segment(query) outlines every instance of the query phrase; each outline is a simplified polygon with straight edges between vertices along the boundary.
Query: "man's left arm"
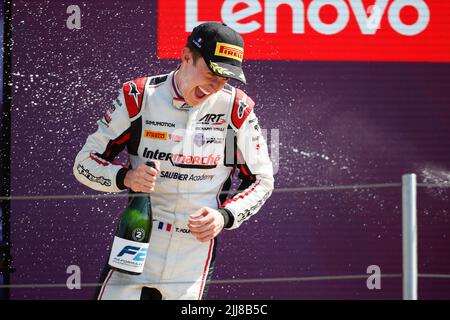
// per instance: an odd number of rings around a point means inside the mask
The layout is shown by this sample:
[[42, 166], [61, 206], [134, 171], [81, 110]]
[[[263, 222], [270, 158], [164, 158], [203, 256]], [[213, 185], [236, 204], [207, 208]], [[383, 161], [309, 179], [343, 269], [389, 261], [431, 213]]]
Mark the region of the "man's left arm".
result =
[[236, 167], [240, 170], [239, 177], [242, 181], [239, 187], [239, 192], [230, 199], [226, 201], [217, 209], [203, 207], [191, 215], [189, 221], [189, 226], [194, 236], [202, 242], [207, 241], [218, 235], [223, 228], [232, 229], [239, 227], [243, 222], [258, 212], [265, 202], [270, 196], [274, 188], [273, 167], [269, 156], [266, 142], [259, 126], [257, 118], [253, 110], [254, 102], [240, 90], [236, 90], [236, 95], [231, 114], [231, 124], [235, 133], [236, 143], [232, 146], [226, 146], [233, 150]]
[[[242, 182], [239, 188], [239, 192], [230, 199], [224, 202], [219, 209], [225, 218], [225, 229], [233, 229], [239, 227], [243, 222], [259, 211], [265, 202], [270, 196], [274, 188], [273, 167], [268, 152], [268, 147], [258, 123], [258, 120], [253, 110], [253, 101], [248, 97], [244, 95], [243, 99], [247, 99], [248, 107], [247, 114], [243, 111], [245, 118], [236, 133], [236, 153], [237, 167], [240, 171], [239, 176]], [[227, 221], [227, 214], [230, 219]]]

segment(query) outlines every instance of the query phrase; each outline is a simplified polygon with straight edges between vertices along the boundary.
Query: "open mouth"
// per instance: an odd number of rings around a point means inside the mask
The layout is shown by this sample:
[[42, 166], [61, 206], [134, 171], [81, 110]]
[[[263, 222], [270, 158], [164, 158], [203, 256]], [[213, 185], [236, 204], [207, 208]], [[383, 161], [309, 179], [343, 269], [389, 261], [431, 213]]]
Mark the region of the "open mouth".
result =
[[201, 99], [210, 94], [210, 92], [199, 86], [197, 86], [195, 90], [196, 97], [199, 99]]

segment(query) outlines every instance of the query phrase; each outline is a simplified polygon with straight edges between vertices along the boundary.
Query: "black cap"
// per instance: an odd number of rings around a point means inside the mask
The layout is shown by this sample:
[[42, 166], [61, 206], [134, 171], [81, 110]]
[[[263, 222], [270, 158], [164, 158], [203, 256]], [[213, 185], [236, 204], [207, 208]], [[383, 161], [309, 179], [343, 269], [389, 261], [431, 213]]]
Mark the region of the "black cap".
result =
[[206, 64], [211, 71], [218, 76], [235, 79], [245, 84], [246, 79], [242, 69], [242, 65], [244, 50], [244, 43], [242, 37], [234, 30], [223, 23], [215, 22], [206, 22], [195, 27], [188, 39], [188, 43], [198, 50], [204, 59]]

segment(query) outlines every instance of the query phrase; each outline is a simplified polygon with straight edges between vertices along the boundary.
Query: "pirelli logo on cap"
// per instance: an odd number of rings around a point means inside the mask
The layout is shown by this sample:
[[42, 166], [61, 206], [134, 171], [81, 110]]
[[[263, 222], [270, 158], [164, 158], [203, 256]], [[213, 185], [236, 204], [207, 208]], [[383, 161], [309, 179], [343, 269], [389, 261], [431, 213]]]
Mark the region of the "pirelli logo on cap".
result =
[[216, 42], [215, 56], [220, 56], [237, 60], [238, 61], [242, 62], [243, 58], [243, 48], [238, 46], [233, 45], [221, 42]]
[[144, 137], [147, 138], [162, 140], [167, 140], [167, 138], [168, 134], [165, 132], [160, 132], [148, 130], [145, 130], [144, 133]]

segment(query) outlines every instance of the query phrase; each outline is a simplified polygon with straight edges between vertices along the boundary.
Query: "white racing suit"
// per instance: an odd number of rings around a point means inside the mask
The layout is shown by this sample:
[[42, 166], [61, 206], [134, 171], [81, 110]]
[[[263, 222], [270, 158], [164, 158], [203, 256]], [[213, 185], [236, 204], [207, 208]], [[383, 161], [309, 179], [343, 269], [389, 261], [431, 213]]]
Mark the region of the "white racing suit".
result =
[[[98, 130], [88, 137], [86, 143], [76, 157], [73, 172], [78, 181], [93, 189], [108, 192], [120, 192], [126, 190], [124, 179], [126, 172], [149, 160], [160, 160], [161, 170], [157, 178], [155, 190], [151, 195], [153, 218], [153, 226], [144, 271], [139, 277], [109, 270], [106, 275], [97, 299], [142, 299], [142, 287], [155, 288], [162, 299], [201, 299], [206, 292], [205, 286], [211, 275], [214, 258], [216, 239], [201, 244], [191, 233], [187, 225], [188, 216], [202, 207], [218, 208], [224, 217], [226, 229], [234, 229], [258, 211], [271, 194], [274, 182], [272, 164], [269, 157], [266, 143], [253, 110], [254, 103], [244, 92], [227, 84], [222, 90], [212, 95], [198, 106], [192, 107], [184, 102], [174, 80], [175, 71], [165, 75], [140, 78], [124, 83], [112, 107], [98, 123]], [[227, 200], [227, 195], [235, 169], [239, 169], [239, 177], [242, 181], [237, 194]], [[130, 164], [126, 167], [112, 161], [126, 146]]]

